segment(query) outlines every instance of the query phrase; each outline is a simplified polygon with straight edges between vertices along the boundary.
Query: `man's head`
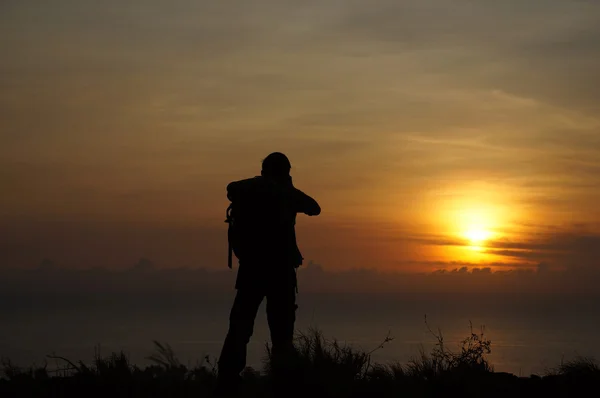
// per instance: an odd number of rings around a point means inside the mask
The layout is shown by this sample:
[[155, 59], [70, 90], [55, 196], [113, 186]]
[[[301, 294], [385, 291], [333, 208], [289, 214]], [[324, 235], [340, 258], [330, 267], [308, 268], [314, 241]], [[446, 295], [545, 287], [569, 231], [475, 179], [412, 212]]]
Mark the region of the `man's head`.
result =
[[262, 165], [262, 176], [277, 179], [281, 179], [285, 178], [290, 175], [291, 168], [291, 164], [287, 156], [282, 153], [278, 152], [274, 152], [269, 155], [263, 160]]

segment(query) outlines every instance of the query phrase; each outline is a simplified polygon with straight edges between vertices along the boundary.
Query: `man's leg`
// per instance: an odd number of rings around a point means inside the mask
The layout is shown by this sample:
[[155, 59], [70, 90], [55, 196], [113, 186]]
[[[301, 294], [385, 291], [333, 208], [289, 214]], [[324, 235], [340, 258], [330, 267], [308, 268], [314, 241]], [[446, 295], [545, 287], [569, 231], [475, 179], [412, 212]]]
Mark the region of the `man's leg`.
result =
[[293, 353], [293, 342], [296, 313], [296, 287], [295, 283], [289, 283], [270, 289], [267, 293], [267, 317], [270, 330], [272, 345], [272, 359], [277, 363], [285, 362], [289, 359], [289, 355]]
[[219, 366], [219, 381], [223, 383], [236, 382], [246, 365], [247, 345], [253, 332], [254, 321], [259, 307], [264, 297], [264, 293], [260, 291], [251, 289], [238, 289], [230, 314], [229, 323], [229, 328], [221, 353], [218, 364]]

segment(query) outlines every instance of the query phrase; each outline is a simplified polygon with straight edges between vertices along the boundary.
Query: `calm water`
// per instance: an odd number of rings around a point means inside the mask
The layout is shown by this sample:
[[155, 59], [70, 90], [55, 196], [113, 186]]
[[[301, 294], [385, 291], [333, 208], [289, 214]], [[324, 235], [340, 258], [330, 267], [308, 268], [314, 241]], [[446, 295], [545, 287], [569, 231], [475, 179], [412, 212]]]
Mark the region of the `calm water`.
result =
[[[389, 331], [395, 339], [373, 355], [377, 362], [396, 360], [404, 363], [419, 352], [420, 345], [430, 349], [435, 340], [428, 331], [424, 321], [425, 313], [433, 330], [441, 328], [448, 346], [453, 349], [469, 332], [469, 319], [478, 331], [479, 325], [486, 325], [486, 334], [492, 341], [491, 360], [496, 370], [525, 375], [542, 373], [548, 368], [558, 365], [563, 357], [567, 360], [579, 354], [598, 357], [600, 346], [596, 338], [600, 319], [595, 302], [585, 306], [575, 304], [558, 306], [529, 303], [525, 305], [514, 304], [496, 308], [482, 304], [430, 302], [386, 297], [333, 296], [306, 293], [300, 296], [297, 326], [300, 331], [314, 325], [323, 330], [324, 334], [369, 350], [377, 347]], [[227, 319], [232, 293], [214, 297], [199, 298], [195, 303], [163, 302], [158, 305], [77, 303], [55, 305], [25, 304], [0, 313], [0, 355], [23, 365], [42, 363], [46, 354], [55, 353], [73, 360], [93, 358], [95, 346], [100, 345], [102, 354], [121, 349], [128, 353], [133, 362], [142, 365], [149, 363], [145, 358], [153, 352], [152, 339], [170, 343], [183, 363], [194, 364], [206, 355], [217, 356], [227, 327]], [[257, 319], [254, 336], [249, 348], [249, 364], [260, 368], [268, 333], [263, 305]]]

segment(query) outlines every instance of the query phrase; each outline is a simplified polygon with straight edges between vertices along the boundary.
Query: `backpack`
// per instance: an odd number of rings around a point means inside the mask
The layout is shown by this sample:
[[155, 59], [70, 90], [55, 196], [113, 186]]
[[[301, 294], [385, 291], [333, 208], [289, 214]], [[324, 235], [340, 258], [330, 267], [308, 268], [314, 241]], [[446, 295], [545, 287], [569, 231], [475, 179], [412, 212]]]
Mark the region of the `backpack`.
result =
[[[226, 217], [225, 221], [228, 225], [228, 268], [232, 269], [233, 263], [233, 254], [239, 259], [243, 256], [254, 252], [256, 241], [255, 231], [253, 226], [257, 223], [257, 219], [251, 215], [254, 213], [254, 207], [251, 202], [240, 201], [240, 199], [236, 199], [231, 202], [226, 211]], [[291, 225], [290, 245], [294, 251], [292, 254], [295, 268], [302, 263], [303, 258], [296, 244], [295, 227]], [[292, 223], [295, 223], [295, 215]]]
[[252, 202], [240, 198], [232, 201], [227, 208], [225, 221], [228, 225], [228, 268], [232, 269], [233, 263], [233, 255], [240, 259], [242, 255], [252, 249], [252, 236], [253, 230], [252, 225], [258, 221], [251, 216], [248, 217], [247, 211], [253, 212]]

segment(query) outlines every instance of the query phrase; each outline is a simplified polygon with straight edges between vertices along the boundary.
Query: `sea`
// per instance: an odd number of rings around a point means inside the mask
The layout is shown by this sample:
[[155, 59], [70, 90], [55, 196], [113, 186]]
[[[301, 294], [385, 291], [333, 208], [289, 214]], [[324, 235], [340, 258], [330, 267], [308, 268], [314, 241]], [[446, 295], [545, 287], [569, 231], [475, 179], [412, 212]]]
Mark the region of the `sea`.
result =
[[[596, 357], [600, 356], [600, 341], [597, 337], [600, 324], [600, 314], [597, 303], [555, 302], [520, 302], [500, 303], [469, 298], [440, 300], [414, 299], [406, 296], [354, 294], [341, 295], [299, 292], [296, 328], [300, 334], [313, 329], [321, 330], [325, 338], [372, 352], [372, 360], [377, 363], [406, 363], [435, 347], [440, 332], [447, 350], [459, 350], [461, 341], [473, 333], [482, 334], [491, 341], [491, 353], [488, 358], [496, 371], [512, 373], [519, 376], [542, 375], [562, 364], [579, 356]], [[170, 345], [182, 364], [193, 366], [209, 362], [214, 364], [227, 331], [229, 310], [235, 294], [233, 290], [218, 294], [203, 294], [190, 301], [161, 299], [150, 303], [145, 300], [114, 301], [72, 300], [65, 302], [38, 302], [23, 300], [5, 305], [0, 313], [0, 357], [20, 366], [47, 364], [49, 368], [58, 368], [64, 365], [60, 360], [48, 359], [48, 355], [61, 356], [76, 361], [90, 362], [96, 354], [105, 355], [122, 350], [138, 367], [150, 364], [149, 358], [155, 351], [154, 341]], [[262, 368], [269, 335], [263, 302], [256, 319], [254, 333], [248, 348], [248, 365], [258, 369]], [[390, 340], [381, 346], [388, 336]]]

